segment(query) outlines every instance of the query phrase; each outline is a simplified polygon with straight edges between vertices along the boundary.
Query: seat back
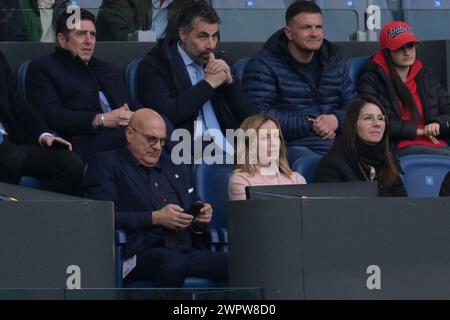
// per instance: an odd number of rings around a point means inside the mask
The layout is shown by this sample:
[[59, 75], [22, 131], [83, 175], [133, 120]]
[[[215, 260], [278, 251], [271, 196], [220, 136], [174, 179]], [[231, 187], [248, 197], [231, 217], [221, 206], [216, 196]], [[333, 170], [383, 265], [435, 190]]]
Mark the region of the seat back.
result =
[[138, 98], [139, 94], [138, 77], [138, 70], [139, 64], [142, 60], [142, 58], [138, 58], [140, 59], [136, 59], [129, 63], [126, 69], [126, 79], [131, 97], [134, 100], [139, 100]]
[[26, 60], [28, 61], [24, 61], [19, 67], [18, 72], [18, 88], [19, 92], [22, 96], [22, 97], [26, 99], [26, 78], [29, 65], [31, 61], [32, 60]]
[[450, 157], [441, 155], [430, 155], [423, 154], [419, 155], [412, 155], [400, 157], [400, 163], [404, 173], [402, 176], [403, 182], [409, 196], [414, 197], [437, 197], [443, 180], [448, 171], [450, 171]]
[[212, 250], [228, 252], [228, 234], [226, 212], [228, 197], [228, 183], [232, 170], [232, 165], [224, 164], [209, 164], [204, 163], [195, 165], [194, 166], [194, 185], [198, 195], [204, 202], [211, 204], [214, 212], [210, 227], [212, 246]]
[[315, 173], [322, 158], [322, 156], [307, 156], [296, 160], [293, 164], [292, 169], [296, 172], [303, 176], [307, 182], [308, 183], [310, 183], [314, 182]]
[[346, 63], [349, 71], [349, 75], [353, 83], [356, 84], [356, 83], [364, 65], [369, 59], [369, 57], [367, 56], [359, 56], [361, 57], [357, 57], [349, 59]]
[[194, 165], [194, 185], [198, 195], [203, 201], [211, 204], [214, 212], [211, 224], [211, 228], [226, 228], [227, 222], [226, 223], [225, 209], [228, 198], [228, 181], [232, 171], [232, 165], [228, 164], [209, 164], [203, 163]]
[[244, 71], [245, 67], [250, 59], [250, 57], [245, 57], [240, 59], [234, 64], [234, 68], [235, 74], [241, 81], [243, 79]]
[[22, 186], [30, 188], [39, 189], [43, 188], [42, 187], [42, 181], [34, 177], [30, 176], [22, 176], [19, 184]]

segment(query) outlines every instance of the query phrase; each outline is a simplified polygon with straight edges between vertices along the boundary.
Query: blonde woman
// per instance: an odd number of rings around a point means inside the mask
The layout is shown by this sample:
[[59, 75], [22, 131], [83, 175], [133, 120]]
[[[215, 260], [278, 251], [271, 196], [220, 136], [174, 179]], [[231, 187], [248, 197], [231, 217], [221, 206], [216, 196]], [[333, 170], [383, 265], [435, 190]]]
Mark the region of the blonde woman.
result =
[[245, 139], [238, 140], [236, 163], [229, 181], [228, 191], [230, 200], [245, 200], [245, 186], [270, 185], [305, 184], [305, 179], [299, 174], [290, 169], [286, 156], [286, 151], [285, 142], [278, 121], [274, 118], [267, 115], [259, 114], [250, 117], [243, 121], [240, 128], [245, 135]]

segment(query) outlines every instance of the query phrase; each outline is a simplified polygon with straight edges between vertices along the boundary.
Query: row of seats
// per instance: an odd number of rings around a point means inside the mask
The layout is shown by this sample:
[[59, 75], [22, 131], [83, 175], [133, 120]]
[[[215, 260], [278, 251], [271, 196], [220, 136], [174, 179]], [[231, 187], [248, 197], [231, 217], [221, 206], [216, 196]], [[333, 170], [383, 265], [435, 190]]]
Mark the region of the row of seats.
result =
[[[212, 250], [227, 251], [228, 237], [227, 230], [226, 205], [228, 198], [227, 190], [229, 177], [231, 175], [232, 165], [211, 165], [201, 164], [194, 166], [194, 184], [199, 196], [207, 202], [213, 205], [215, 214], [211, 223], [212, 245]], [[401, 159], [401, 163], [405, 173], [402, 177], [408, 192], [412, 196], [436, 196], [444, 175], [450, 168], [450, 160], [443, 156], [409, 156]], [[314, 174], [321, 157], [312, 157], [299, 160], [293, 165], [293, 169], [303, 175], [309, 183], [314, 182]], [[116, 230], [117, 286], [122, 286], [123, 247], [127, 242], [126, 234], [120, 230]], [[141, 59], [136, 59], [130, 63], [126, 71], [126, 79], [133, 98], [138, 99], [137, 70]], [[349, 67], [350, 76], [355, 82], [362, 67], [367, 60], [367, 56], [351, 58], [347, 63]], [[222, 284], [215, 283], [206, 279], [194, 278], [187, 278], [184, 285], [187, 288], [202, 288], [222, 286]], [[25, 95], [25, 81], [26, 73], [29, 62], [24, 62], [18, 70], [20, 91]], [[243, 58], [235, 64], [236, 73], [241, 79], [246, 64], [250, 58]], [[39, 186], [39, 182], [30, 177], [23, 177], [28, 186], [35, 187]], [[153, 287], [152, 282], [131, 283], [130, 287]], [[215, 185], [214, 189], [208, 186]]]

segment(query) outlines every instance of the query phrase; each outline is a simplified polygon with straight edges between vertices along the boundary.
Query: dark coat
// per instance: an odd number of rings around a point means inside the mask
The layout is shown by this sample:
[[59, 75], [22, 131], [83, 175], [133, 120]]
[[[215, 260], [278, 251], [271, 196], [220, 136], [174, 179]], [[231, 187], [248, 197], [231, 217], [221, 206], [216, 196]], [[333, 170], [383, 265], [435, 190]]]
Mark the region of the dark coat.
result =
[[[129, 35], [138, 30], [151, 30], [153, 9], [151, 0], [103, 0], [102, 4], [99, 11], [97, 21], [97, 39], [101, 41], [129, 41]], [[174, 0], [168, 7], [168, 23], [166, 31], [167, 36], [177, 35], [177, 24], [179, 16], [181, 10], [190, 6], [197, 1], [194, 0]]]
[[19, 0], [2, 0], [0, 3], [0, 41], [12, 41], [17, 42], [28, 41], [29, 35], [28, 37], [27, 31], [24, 20], [23, 13], [20, 11]]
[[223, 85], [214, 90], [204, 79], [193, 86], [186, 68], [176, 46], [176, 42], [166, 39], [152, 49], [139, 65], [138, 73], [139, 81], [139, 100], [143, 105], [150, 106], [167, 117], [171, 121], [175, 128], [187, 128], [192, 134], [194, 122], [197, 118], [199, 111], [205, 102], [211, 100], [216, 115], [221, 128], [224, 133], [226, 129], [233, 129], [238, 128], [244, 119], [256, 113], [256, 108], [245, 93], [237, 78], [232, 85]]
[[307, 119], [307, 115], [316, 116], [323, 114], [333, 114], [337, 117], [340, 128], [342, 124], [346, 107], [356, 95], [344, 60], [340, 55], [336, 46], [325, 40], [321, 48], [318, 52], [322, 71], [318, 85], [312, 81], [310, 77], [297, 67], [298, 63], [289, 52], [287, 46], [287, 39], [283, 31], [279, 29], [265, 44], [263, 50], [251, 58], [244, 71], [244, 87], [257, 106], [260, 112], [274, 116], [279, 121], [288, 145], [300, 145], [308, 147], [309, 145], [324, 146], [331, 146], [333, 140], [325, 140], [313, 132], [311, 124]]
[[27, 98], [42, 115], [50, 129], [72, 142], [77, 152], [85, 154], [85, 158], [89, 158], [94, 149], [91, 145], [94, 137], [106, 134], [115, 130], [106, 128], [98, 129], [93, 127], [92, 122], [97, 113], [102, 113], [99, 98], [99, 90], [103, 91], [113, 110], [120, 107], [127, 102], [131, 110], [137, 109], [139, 105], [130, 99], [129, 91], [122, 72], [112, 64], [93, 58], [86, 64], [77, 56], [73, 56], [70, 51], [57, 47], [54, 53], [32, 61], [29, 65], [26, 84]]
[[[138, 163], [127, 149], [123, 148], [116, 150], [97, 154], [94, 160], [89, 163], [85, 177], [84, 186], [87, 197], [98, 200], [113, 201], [115, 206], [115, 214], [116, 228], [124, 229], [128, 234], [127, 257], [153, 247], [163, 247], [165, 242], [176, 243], [177, 232], [152, 223], [152, 212], [160, 209], [167, 204], [156, 196], [147, 185], [146, 181], [140, 172]], [[158, 165], [169, 180], [180, 199], [182, 208], [187, 209], [199, 199], [190, 182], [190, 177], [187, 167], [182, 165], [178, 166], [173, 165], [169, 156], [163, 153]], [[198, 235], [186, 230], [192, 240], [192, 245], [197, 248], [205, 248], [209, 243], [209, 233]]]
[[[320, 162], [315, 174], [315, 182], [337, 182], [360, 181], [366, 181], [366, 179], [358, 164], [354, 159], [354, 157], [343, 149], [339, 144], [335, 144], [328, 154], [324, 156]], [[395, 196], [395, 197], [408, 196], [402, 181], [399, 177], [398, 180], [393, 186], [383, 186], [379, 180], [380, 196], [390, 197]]]
[[[417, 124], [413, 121], [405, 121], [401, 119], [401, 113], [399, 100], [395, 92], [392, 82], [380, 66], [370, 59], [364, 67], [362, 72], [358, 80], [357, 90], [359, 94], [366, 94], [374, 96], [381, 102], [387, 113], [390, 124], [390, 130], [389, 132], [391, 145], [394, 149], [396, 145], [400, 140], [416, 139]], [[415, 79], [423, 108], [425, 124], [436, 122], [440, 124], [440, 138], [444, 138], [450, 144], [450, 99], [445, 89], [427, 68], [423, 67], [419, 72]]]
[[10, 68], [4, 56], [0, 51], [0, 120], [8, 133], [11, 141], [21, 144], [36, 144], [40, 135], [44, 132], [49, 132], [49, 130], [40, 116], [23, 98], [18, 91], [17, 81], [12, 77]]

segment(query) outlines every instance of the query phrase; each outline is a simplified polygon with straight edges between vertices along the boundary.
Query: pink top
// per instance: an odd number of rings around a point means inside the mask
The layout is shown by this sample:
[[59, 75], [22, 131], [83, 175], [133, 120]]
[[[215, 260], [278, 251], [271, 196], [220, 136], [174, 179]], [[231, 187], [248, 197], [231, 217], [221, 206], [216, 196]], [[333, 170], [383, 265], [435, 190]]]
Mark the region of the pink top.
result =
[[258, 170], [253, 177], [249, 175], [251, 174], [244, 172], [239, 172], [235, 173], [229, 178], [228, 192], [230, 201], [241, 200], [246, 200], [245, 189], [246, 186], [273, 185], [303, 184], [306, 184], [304, 177], [294, 171], [290, 178], [278, 171], [277, 173], [272, 175], [262, 175]]

